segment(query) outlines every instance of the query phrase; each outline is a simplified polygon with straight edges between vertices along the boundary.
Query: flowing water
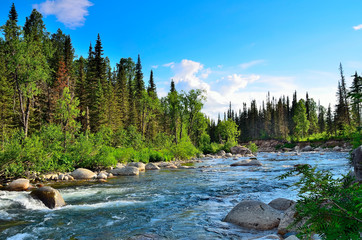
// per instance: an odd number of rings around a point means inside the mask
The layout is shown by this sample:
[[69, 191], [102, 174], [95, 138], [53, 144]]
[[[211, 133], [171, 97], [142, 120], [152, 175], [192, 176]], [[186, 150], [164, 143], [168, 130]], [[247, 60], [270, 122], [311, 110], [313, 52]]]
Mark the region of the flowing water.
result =
[[244, 229], [222, 221], [229, 211], [239, 202], [245, 199], [260, 200], [267, 203], [276, 198], [282, 197], [296, 200], [297, 192], [287, 187], [297, 180], [295, 177], [280, 181], [275, 178], [298, 164], [307, 163], [313, 166], [317, 165], [319, 169], [331, 170], [337, 177], [347, 173], [350, 169], [348, 165], [348, 153], [329, 152], [324, 154], [316, 153], [303, 153], [299, 156], [293, 156], [289, 153], [278, 155], [274, 153], [259, 153], [258, 158], [264, 165], [260, 167], [255, 166], [243, 167], [230, 167], [231, 163], [236, 161], [231, 158], [206, 160], [201, 163], [194, 164], [197, 169], [148, 171], [135, 177], [122, 177], [109, 179], [107, 183], [85, 184], [58, 188], [68, 205], [62, 208], [52, 210], [48, 209], [41, 203], [28, 197], [29, 192], [16, 192], [0, 191], [0, 239], [125, 239], [143, 233], [156, 234], [167, 239], [246, 239], [257, 236], [261, 236], [276, 232], [276, 230], [263, 232]]

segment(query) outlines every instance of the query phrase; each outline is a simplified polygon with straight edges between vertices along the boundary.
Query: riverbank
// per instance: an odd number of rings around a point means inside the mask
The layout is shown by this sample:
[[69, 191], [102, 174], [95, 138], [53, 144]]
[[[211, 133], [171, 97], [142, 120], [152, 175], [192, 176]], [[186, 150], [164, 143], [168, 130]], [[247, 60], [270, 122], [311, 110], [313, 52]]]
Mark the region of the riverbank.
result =
[[303, 152], [297, 156], [294, 152], [279, 153], [267, 153], [261, 152], [256, 156], [263, 166], [233, 167], [229, 166], [237, 161], [250, 159], [246, 157], [236, 159], [228, 157], [212, 156], [202, 159], [202, 162], [194, 162], [193, 169], [162, 169], [154, 171], [142, 171], [136, 176], [122, 176], [111, 178], [102, 184], [95, 181], [73, 181], [76, 185], [67, 185], [58, 181], [50, 181], [49, 183], [63, 186], [52, 186], [58, 189], [68, 206], [52, 210], [40, 205], [27, 197], [30, 192], [16, 192], [0, 191], [0, 216], [10, 221], [22, 221], [22, 225], [11, 227], [0, 233], [2, 240], [12, 237], [29, 236], [22, 239], [68, 239], [72, 237], [80, 240], [91, 239], [128, 239], [134, 236], [145, 234], [155, 234], [161, 239], [248, 239], [277, 233], [277, 229], [262, 231], [246, 229], [223, 221], [232, 208], [243, 200], [255, 200], [267, 203], [278, 198], [284, 198], [296, 200], [296, 192], [288, 188], [297, 179], [277, 180], [276, 177], [287, 171], [297, 164], [306, 163], [321, 169], [330, 169], [336, 177], [348, 172], [348, 154], [341, 152], [310, 152]]

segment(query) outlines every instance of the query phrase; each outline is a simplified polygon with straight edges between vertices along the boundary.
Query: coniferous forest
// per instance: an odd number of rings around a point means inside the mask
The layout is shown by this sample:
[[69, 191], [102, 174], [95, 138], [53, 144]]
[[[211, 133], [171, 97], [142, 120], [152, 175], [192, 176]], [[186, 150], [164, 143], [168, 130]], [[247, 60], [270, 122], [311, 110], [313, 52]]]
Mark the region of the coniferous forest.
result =
[[23, 26], [19, 26], [17, 13], [14, 4], [10, 8], [7, 22], [1, 26], [2, 34], [0, 41], [0, 136], [1, 141], [0, 162], [2, 176], [19, 176], [36, 172], [69, 171], [77, 167], [96, 169], [113, 166], [118, 162], [133, 161], [168, 161], [174, 159], [186, 159], [201, 153], [214, 153], [222, 149], [228, 150], [239, 142], [245, 142], [258, 139], [284, 139], [290, 141], [296, 141], [311, 138], [349, 137], [361, 124], [361, 108], [362, 78], [355, 72], [351, 87], [346, 86], [345, 76], [341, 64], [337, 95], [337, 106], [323, 107], [307, 94], [299, 100], [295, 91], [292, 99], [283, 96], [277, 99], [268, 95], [266, 100], [260, 107], [253, 100], [249, 105], [245, 102], [241, 110], [232, 110], [232, 102], [228, 111], [216, 121], [204, 115], [202, 109], [206, 99], [203, 90], [177, 91], [172, 80], [167, 97], [159, 98], [152, 71], [146, 74], [142, 70], [141, 55], [135, 60], [129, 57], [121, 58], [114, 69], [104, 52], [100, 33], [90, 46], [88, 56], [76, 58], [71, 38], [60, 29], [55, 33], [47, 32], [42, 16], [37, 10], [33, 10]]

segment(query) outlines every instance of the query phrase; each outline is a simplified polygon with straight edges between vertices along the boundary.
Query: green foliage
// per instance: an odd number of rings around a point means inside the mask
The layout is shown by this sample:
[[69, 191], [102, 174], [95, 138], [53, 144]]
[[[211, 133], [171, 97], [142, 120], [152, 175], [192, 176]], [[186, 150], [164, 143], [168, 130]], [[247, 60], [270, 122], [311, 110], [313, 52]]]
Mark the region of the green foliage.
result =
[[309, 239], [313, 234], [317, 233], [324, 239], [359, 239], [362, 228], [362, 185], [352, 182], [353, 178], [345, 177], [342, 179], [335, 179], [329, 171], [316, 171], [316, 168], [312, 168], [308, 165], [298, 165], [292, 170], [280, 176], [280, 179], [296, 175], [300, 177], [299, 181], [294, 185], [300, 188], [298, 195], [299, 199], [296, 206], [297, 213], [296, 222], [305, 222], [300, 229], [300, 235]]
[[232, 141], [227, 141], [222, 148], [222, 150], [224, 150], [226, 152], [230, 152], [232, 147], [236, 146], [237, 145], [236, 142]]
[[238, 127], [234, 121], [230, 120], [226, 120], [220, 122], [217, 127], [217, 135], [220, 136], [223, 141], [224, 142], [237, 143], [237, 139], [240, 134], [240, 132], [238, 129]]
[[258, 148], [256, 144], [252, 142], [249, 142], [247, 146], [248, 149], [252, 151], [253, 155], [254, 154], [258, 152]]
[[293, 120], [296, 126], [295, 128], [295, 132], [297, 136], [297, 138], [302, 137], [302, 138], [307, 135], [309, 129], [310, 123], [307, 117], [305, 102], [302, 98], [298, 103], [296, 109], [295, 115], [293, 116]]
[[178, 144], [172, 147], [172, 152], [177, 159], [188, 159], [195, 156], [199, 153], [199, 151], [191, 142], [189, 138], [183, 138], [181, 142]]

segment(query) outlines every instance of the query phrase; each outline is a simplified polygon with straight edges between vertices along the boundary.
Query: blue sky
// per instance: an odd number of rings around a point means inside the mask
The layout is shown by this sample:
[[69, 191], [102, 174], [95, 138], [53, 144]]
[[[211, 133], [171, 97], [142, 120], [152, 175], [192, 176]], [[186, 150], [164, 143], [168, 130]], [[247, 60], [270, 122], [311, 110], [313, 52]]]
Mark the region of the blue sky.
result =
[[206, 89], [208, 101], [205, 106], [204, 112], [214, 117], [226, 110], [230, 100], [235, 108], [241, 108], [243, 100], [249, 104], [251, 99], [264, 100], [269, 90], [272, 96], [291, 95], [296, 89], [299, 97], [304, 97], [306, 91], [317, 101], [326, 106], [330, 103], [335, 104], [335, 94], [339, 78], [338, 65], [342, 62], [349, 87], [351, 80], [350, 76], [356, 71], [362, 73], [362, 16], [360, 12], [362, 8], [362, 2], [357, 0], [341, 1], [309, 1], [265, 0], [191, 1], [187, 0], [161, 1], [135, 0], [131, 1], [111, 0], [0, 0], [0, 24], [5, 24], [12, 1], [16, 5], [21, 26], [34, 6], [44, 15], [44, 20], [48, 31], [53, 33], [59, 28], [70, 35], [78, 56], [87, 56], [89, 43], [94, 42], [99, 32], [101, 36], [105, 55], [109, 57], [113, 66], [123, 57], [131, 57], [135, 60], [140, 53], [146, 82], [148, 81], [150, 69], [153, 69], [159, 95], [164, 97], [169, 89], [170, 79], [174, 79], [178, 90], [188, 90], [192, 88]]

